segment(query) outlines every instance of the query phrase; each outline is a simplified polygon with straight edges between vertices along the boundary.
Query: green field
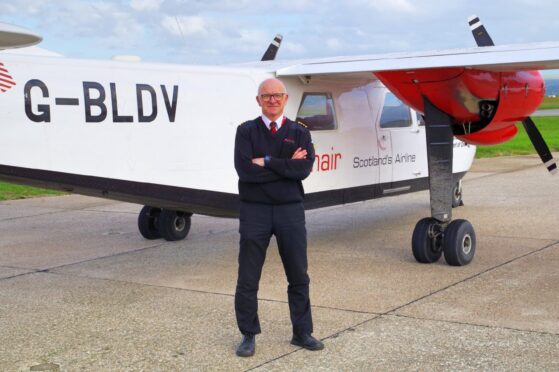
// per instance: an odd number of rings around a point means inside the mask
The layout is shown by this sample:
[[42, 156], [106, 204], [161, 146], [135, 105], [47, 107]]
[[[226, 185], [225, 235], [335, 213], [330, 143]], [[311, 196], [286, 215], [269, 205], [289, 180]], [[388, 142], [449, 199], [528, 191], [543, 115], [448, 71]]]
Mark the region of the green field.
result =
[[0, 182], [0, 201], [5, 200], [22, 199], [26, 198], [42, 196], [51, 195], [62, 195], [63, 193], [55, 191], [37, 188], [31, 187], [12, 184], [3, 182]]
[[[476, 154], [477, 158], [491, 157], [507, 155], [519, 155], [534, 154], [535, 152], [532, 144], [527, 136], [522, 124], [518, 124], [518, 133], [512, 140], [500, 145], [490, 146], [478, 146]], [[551, 151], [559, 151], [559, 117], [532, 117], [547, 143]]]
[[545, 97], [540, 106], [539, 107], [540, 110], [551, 109], [559, 109], [559, 97]]

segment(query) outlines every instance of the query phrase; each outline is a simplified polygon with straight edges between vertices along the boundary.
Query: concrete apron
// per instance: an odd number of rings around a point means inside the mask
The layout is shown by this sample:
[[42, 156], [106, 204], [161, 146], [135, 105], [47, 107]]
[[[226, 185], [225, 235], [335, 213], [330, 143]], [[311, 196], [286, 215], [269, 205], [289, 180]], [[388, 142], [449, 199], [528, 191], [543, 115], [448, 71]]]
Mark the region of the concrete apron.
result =
[[309, 256], [315, 336], [324, 340], [325, 350], [313, 353], [290, 345], [291, 330], [286, 295], [286, 281], [274, 241], [270, 247], [261, 282], [259, 310], [263, 331], [257, 338], [256, 356], [242, 360], [233, 353], [240, 338], [235, 322], [233, 308], [238, 242], [237, 221], [195, 215], [190, 235], [183, 242], [148, 241], [141, 238], [135, 226], [140, 206], [71, 195], [0, 203], [0, 370], [245, 370], [254, 368], [264, 370], [559, 370], [559, 177], [550, 177], [535, 156], [477, 160], [464, 182], [464, 207], [454, 210], [454, 218], [467, 218], [475, 226], [478, 242], [476, 257], [469, 266], [459, 268], [446, 266], [444, 260], [427, 266], [414, 262], [410, 246], [411, 234], [417, 220], [429, 214], [428, 193], [424, 192], [308, 212]]

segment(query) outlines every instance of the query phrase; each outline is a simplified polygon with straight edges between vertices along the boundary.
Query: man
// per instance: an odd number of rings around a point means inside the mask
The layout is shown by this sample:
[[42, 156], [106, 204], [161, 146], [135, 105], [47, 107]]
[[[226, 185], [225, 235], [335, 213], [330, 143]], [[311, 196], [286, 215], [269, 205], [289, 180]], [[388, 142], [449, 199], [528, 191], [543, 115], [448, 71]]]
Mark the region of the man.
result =
[[315, 154], [309, 131], [302, 125], [288, 119], [282, 114], [289, 99], [284, 85], [279, 79], [268, 79], [260, 84], [256, 99], [262, 111], [262, 116], [238, 126], [235, 142], [235, 167], [239, 176], [240, 216], [240, 242], [238, 278], [235, 297], [235, 309], [238, 326], [242, 334], [242, 339], [236, 350], [237, 355], [242, 357], [253, 356], [255, 349], [255, 335], [261, 332], [257, 310], [257, 292], [267, 249], [271, 236], [275, 235], [288, 282], [288, 299], [293, 332], [292, 344], [311, 350], [320, 350], [324, 345], [312, 336], [313, 329], [309, 296], [309, 278], [307, 274], [306, 233], [303, 202], [304, 192], [301, 181], [309, 175], [312, 169]]

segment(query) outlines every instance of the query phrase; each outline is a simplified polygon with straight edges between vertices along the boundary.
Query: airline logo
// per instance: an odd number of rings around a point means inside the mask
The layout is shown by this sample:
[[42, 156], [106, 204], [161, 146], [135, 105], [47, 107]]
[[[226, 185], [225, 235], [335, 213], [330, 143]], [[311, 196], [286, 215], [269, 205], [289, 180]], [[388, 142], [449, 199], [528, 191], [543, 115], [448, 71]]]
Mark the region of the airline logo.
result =
[[13, 87], [16, 83], [5, 67], [3, 63], [0, 62], [0, 92], [5, 92]]

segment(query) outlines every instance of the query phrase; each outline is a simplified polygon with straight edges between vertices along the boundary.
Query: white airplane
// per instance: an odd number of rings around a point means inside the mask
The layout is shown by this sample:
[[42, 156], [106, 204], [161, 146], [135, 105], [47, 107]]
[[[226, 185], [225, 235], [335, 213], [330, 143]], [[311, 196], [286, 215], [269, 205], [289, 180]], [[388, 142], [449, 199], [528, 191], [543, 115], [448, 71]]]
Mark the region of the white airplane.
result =
[[0, 180], [143, 204], [138, 221], [140, 233], [147, 239], [181, 240], [188, 234], [192, 213], [235, 218], [238, 210], [237, 177], [233, 164], [233, 146], [237, 125], [260, 114], [254, 99], [260, 81], [276, 76], [286, 84], [290, 97], [285, 114], [305, 124], [311, 130], [316, 151], [313, 173], [305, 182], [307, 209], [342, 204], [430, 189], [431, 217], [420, 220], [413, 231], [412, 250], [417, 262], [436, 262], [443, 254], [449, 265], [466, 265], [473, 259], [476, 245], [475, 231], [467, 220], [452, 220], [452, 207], [461, 205], [461, 179], [471, 166], [477, 145], [489, 145], [506, 141], [516, 134], [516, 122], [522, 121], [550, 172], [556, 170], [555, 162], [529, 116], [537, 108], [544, 95], [544, 82], [536, 69], [559, 69], [559, 42], [495, 47], [478, 19], [470, 20], [479, 48], [278, 62], [274, 60], [281, 39], [278, 35], [259, 62], [233, 66], [190, 66], [144, 63], [130, 57], [118, 57], [111, 61], [81, 60], [41, 55], [26, 47], [40, 42], [42, 37], [20, 28], [0, 23], [0, 89]]

